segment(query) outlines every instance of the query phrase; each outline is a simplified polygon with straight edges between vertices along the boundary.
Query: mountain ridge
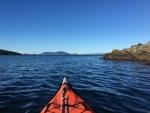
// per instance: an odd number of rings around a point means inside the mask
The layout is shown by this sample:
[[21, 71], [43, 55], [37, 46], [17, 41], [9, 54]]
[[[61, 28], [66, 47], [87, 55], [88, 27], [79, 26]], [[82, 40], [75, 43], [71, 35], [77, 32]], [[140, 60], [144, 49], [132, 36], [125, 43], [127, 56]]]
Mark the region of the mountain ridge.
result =
[[63, 51], [59, 51], [57, 52], [44, 52], [37, 55], [71, 55], [71, 54]]
[[59, 52], [44, 52], [37, 55], [103, 55], [105, 53], [95, 53], [81, 54], [74, 53], [72, 54], [67, 52], [61, 51], [57, 51]]

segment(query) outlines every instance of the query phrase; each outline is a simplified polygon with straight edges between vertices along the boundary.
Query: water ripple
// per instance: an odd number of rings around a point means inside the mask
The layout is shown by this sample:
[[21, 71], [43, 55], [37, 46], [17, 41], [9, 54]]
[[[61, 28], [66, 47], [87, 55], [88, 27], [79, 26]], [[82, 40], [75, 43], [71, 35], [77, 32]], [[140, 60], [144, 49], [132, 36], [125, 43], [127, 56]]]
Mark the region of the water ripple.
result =
[[0, 111], [2, 113], [19, 113], [39, 113], [48, 101], [52, 98], [59, 87], [63, 76], [67, 76], [74, 89], [89, 103], [100, 113], [137, 113], [148, 113], [150, 110], [150, 68], [143, 63], [139, 62], [124, 61], [120, 61], [98, 60], [99, 56], [0, 56]]

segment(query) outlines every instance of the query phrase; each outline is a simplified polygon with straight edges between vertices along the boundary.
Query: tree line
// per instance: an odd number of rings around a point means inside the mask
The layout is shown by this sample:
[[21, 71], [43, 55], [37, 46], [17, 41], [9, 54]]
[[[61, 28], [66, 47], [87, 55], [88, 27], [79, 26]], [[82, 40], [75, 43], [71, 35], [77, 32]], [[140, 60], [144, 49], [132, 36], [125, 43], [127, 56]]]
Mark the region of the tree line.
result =
[[5, 50], [0, 49], [0, 55], [23, 55], [21, 54], [20, 53], [11, 51]]

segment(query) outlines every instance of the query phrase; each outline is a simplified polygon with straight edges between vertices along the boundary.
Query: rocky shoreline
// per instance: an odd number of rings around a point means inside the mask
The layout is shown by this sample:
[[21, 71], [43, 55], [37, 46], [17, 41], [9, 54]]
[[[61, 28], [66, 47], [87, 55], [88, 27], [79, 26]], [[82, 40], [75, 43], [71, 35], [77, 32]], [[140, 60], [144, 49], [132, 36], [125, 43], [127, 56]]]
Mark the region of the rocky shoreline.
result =
[[150, 65], [150, 42], [146, 43], [148, 44], [142, 44], [140, 43], [136, 45], [134, 45], [129, 48], [127, 48], [123, 50], [114, 49], [112, 52], [104, 54], [101, 58], [103, 59], [112, 60], [124, 60], [139, 61], [144, 61], [148, 62], [145, 64]]

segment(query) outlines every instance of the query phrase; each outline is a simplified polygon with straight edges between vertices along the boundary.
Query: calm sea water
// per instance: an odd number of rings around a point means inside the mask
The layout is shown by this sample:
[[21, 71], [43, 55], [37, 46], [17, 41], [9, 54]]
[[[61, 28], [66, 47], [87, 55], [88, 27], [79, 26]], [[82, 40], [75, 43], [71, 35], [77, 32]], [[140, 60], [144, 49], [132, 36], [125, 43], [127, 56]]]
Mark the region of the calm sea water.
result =
[[59, 87], [63, 76], [67, 76], [74, 89], [89, 103], [100, 113], [146, 113], [150, 112], [150, 66], [144, 65], [145, 64], [140, 62], [122, 61], [112, 61], [99, 59], [99, 56], [0, 56], [0, 113], [39, 113], [41, 110], [49, 101], [52, 98]]

